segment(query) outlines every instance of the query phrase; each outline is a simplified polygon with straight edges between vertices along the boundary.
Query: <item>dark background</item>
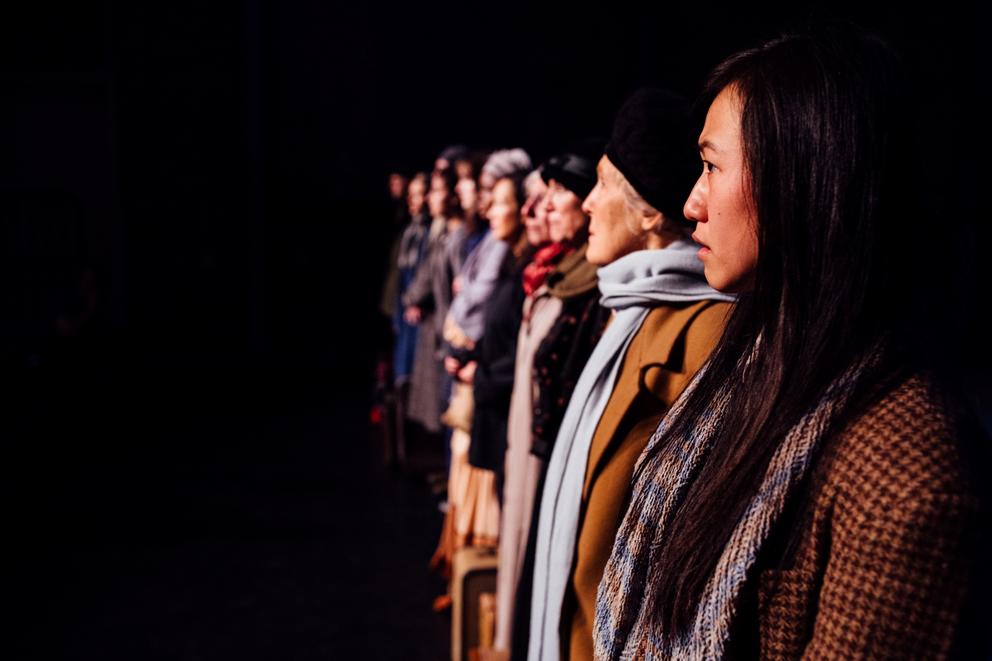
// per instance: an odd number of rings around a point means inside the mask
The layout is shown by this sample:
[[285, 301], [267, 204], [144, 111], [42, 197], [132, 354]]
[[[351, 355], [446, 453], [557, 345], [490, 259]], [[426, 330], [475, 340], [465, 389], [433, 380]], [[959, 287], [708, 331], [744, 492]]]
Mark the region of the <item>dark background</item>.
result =
[[848, 17], [889, 37], [917, 72], [921, 143], [933, 233], [918, 240], [922, 270], [932, 246], [963, 228], [979, 259], [961, 252], [971, 286], [919, 314], [957, 314], [976, 398], [987, 392], [985, 259], [987, 227], [988, 38], [977, 10], [945, 3], [875, 9], [864, 3], [737, 3], [564, 4], [536, 6], [517, 0], [496, 4], [291, 1], [54, 3], [43, 0], [0, 8], [0, 366], [7, 389], [2, 436], [5, 540], [17, 559], [4, 574], [17, 613], [9, 658], [435, 658], [440, 652], [427, 606], [437, 587], [422, 576], [440, 521], [419, 481], [382, 472], [366, 431], [372, 366], [383, 323], [375, 311], [390, 233], [384, 197], [389, 163], [427, 169], [442, 146], [457, 142], [483, 147], [525, 146], [538, 160], [571, 139], [606, 133], [623, 96], [642, 83], [661, 84], [693, 96], [710, 68], [726, 55], [814, 16]]

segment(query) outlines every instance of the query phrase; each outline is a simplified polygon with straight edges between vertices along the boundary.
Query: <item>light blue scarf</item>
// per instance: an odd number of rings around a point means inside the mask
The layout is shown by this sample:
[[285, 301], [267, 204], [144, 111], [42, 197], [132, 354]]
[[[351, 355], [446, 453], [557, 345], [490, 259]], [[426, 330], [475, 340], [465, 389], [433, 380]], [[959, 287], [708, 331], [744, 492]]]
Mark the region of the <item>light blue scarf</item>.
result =
[[681, 239], [661, 250], [643, 250], [629, 254], [598, 270], [601, 305], [613, 309], [615, 314], [584, 368], [565, 413], [549, 462], [541, 503], [534, 570], [529, 655], [530, 661], [556, 661], [560, 655], [559, 627], [562, 604], [572, 569], [583, 486], [591, 441], [612, 391], [624, 355], [651, 308], [668, 303], [683, 303], [707, 300], [733, 301], [734, 297], [717, 292], [706, 284], [702, 264], [696, 255], [699, 245]]

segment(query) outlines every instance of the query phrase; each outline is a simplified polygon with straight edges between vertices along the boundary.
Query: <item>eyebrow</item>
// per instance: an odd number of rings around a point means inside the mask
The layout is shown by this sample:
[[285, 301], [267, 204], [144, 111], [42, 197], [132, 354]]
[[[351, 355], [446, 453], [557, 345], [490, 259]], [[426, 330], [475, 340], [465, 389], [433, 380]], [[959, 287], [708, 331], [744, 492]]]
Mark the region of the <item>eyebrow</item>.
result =
[[716, 147], [714, 143], [709, 140], [704, 140], [698, 143], [699, 152], [701, 152], [707, 149], [720, 154], [720, 149]]

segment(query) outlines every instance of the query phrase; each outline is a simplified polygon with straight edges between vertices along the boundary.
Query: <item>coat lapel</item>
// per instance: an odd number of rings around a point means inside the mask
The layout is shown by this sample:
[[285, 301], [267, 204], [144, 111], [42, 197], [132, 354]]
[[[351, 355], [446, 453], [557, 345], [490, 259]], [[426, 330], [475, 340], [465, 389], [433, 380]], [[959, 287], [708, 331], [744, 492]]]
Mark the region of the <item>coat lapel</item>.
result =
[[586, 475], [583, 488], [583, 500], [587, 499], [593, 482], [600, 469], [604, 458], [609, 456], [612, 446], [621, 439], [617, 439], [617, 431], [641, 391], [663, 400], [669, 396], [670, 372], [681, 373], [684, 369], [684, 335], [687, 328], [700, 312], [711, 305], [714, 301], [704, 301], [681, 307], [665, 306], [653, 309], [648, 315], [631, 344], [625, 357], [613, 392], [597, 427], [589, 453]]

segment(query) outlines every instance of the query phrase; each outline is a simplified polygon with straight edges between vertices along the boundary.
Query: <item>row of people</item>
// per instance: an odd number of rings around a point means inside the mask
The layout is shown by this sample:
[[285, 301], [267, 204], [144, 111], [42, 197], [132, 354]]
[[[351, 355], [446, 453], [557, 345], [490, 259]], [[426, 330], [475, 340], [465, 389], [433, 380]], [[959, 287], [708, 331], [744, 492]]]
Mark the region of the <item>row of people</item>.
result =
[[[414, 178], [408, 189], [412, 220], [401, 243], [397, 319], [419, 331], [412, 371], [409, 413], [430, 429], [452, 428], [448, 519], [439, 558], [463, 544], [498, 545], [495, 650], [514, 659], [787, 657], [791, 658], [944, 657], [981, 644], [965, 603], [981, 521], [976, 472], [980, 433], [952, 395], [953, 387], [910, 344], [899, 302], [900, 271], [913, 265], [885, 236], [906, 221], [912, 191], [899, 186], [907, 161], [897, 61], [881, 41], [847, 25], [784, 37], [730, 57], [713, 72], [703, 97], [707, 110], [701, 131], [694, 131], [687, 103], [668, 91], [641, 89], [620, 108], [606, 146], [582, 143], [534, 169], [522, 149], [493, 153], [475, 178], [470, 153], [456, 148], [443, 155], [431, 177]], [[397, 361], [411, 342], [397, 335]], [[426, 193], [429, 215], [417, 205]]]

